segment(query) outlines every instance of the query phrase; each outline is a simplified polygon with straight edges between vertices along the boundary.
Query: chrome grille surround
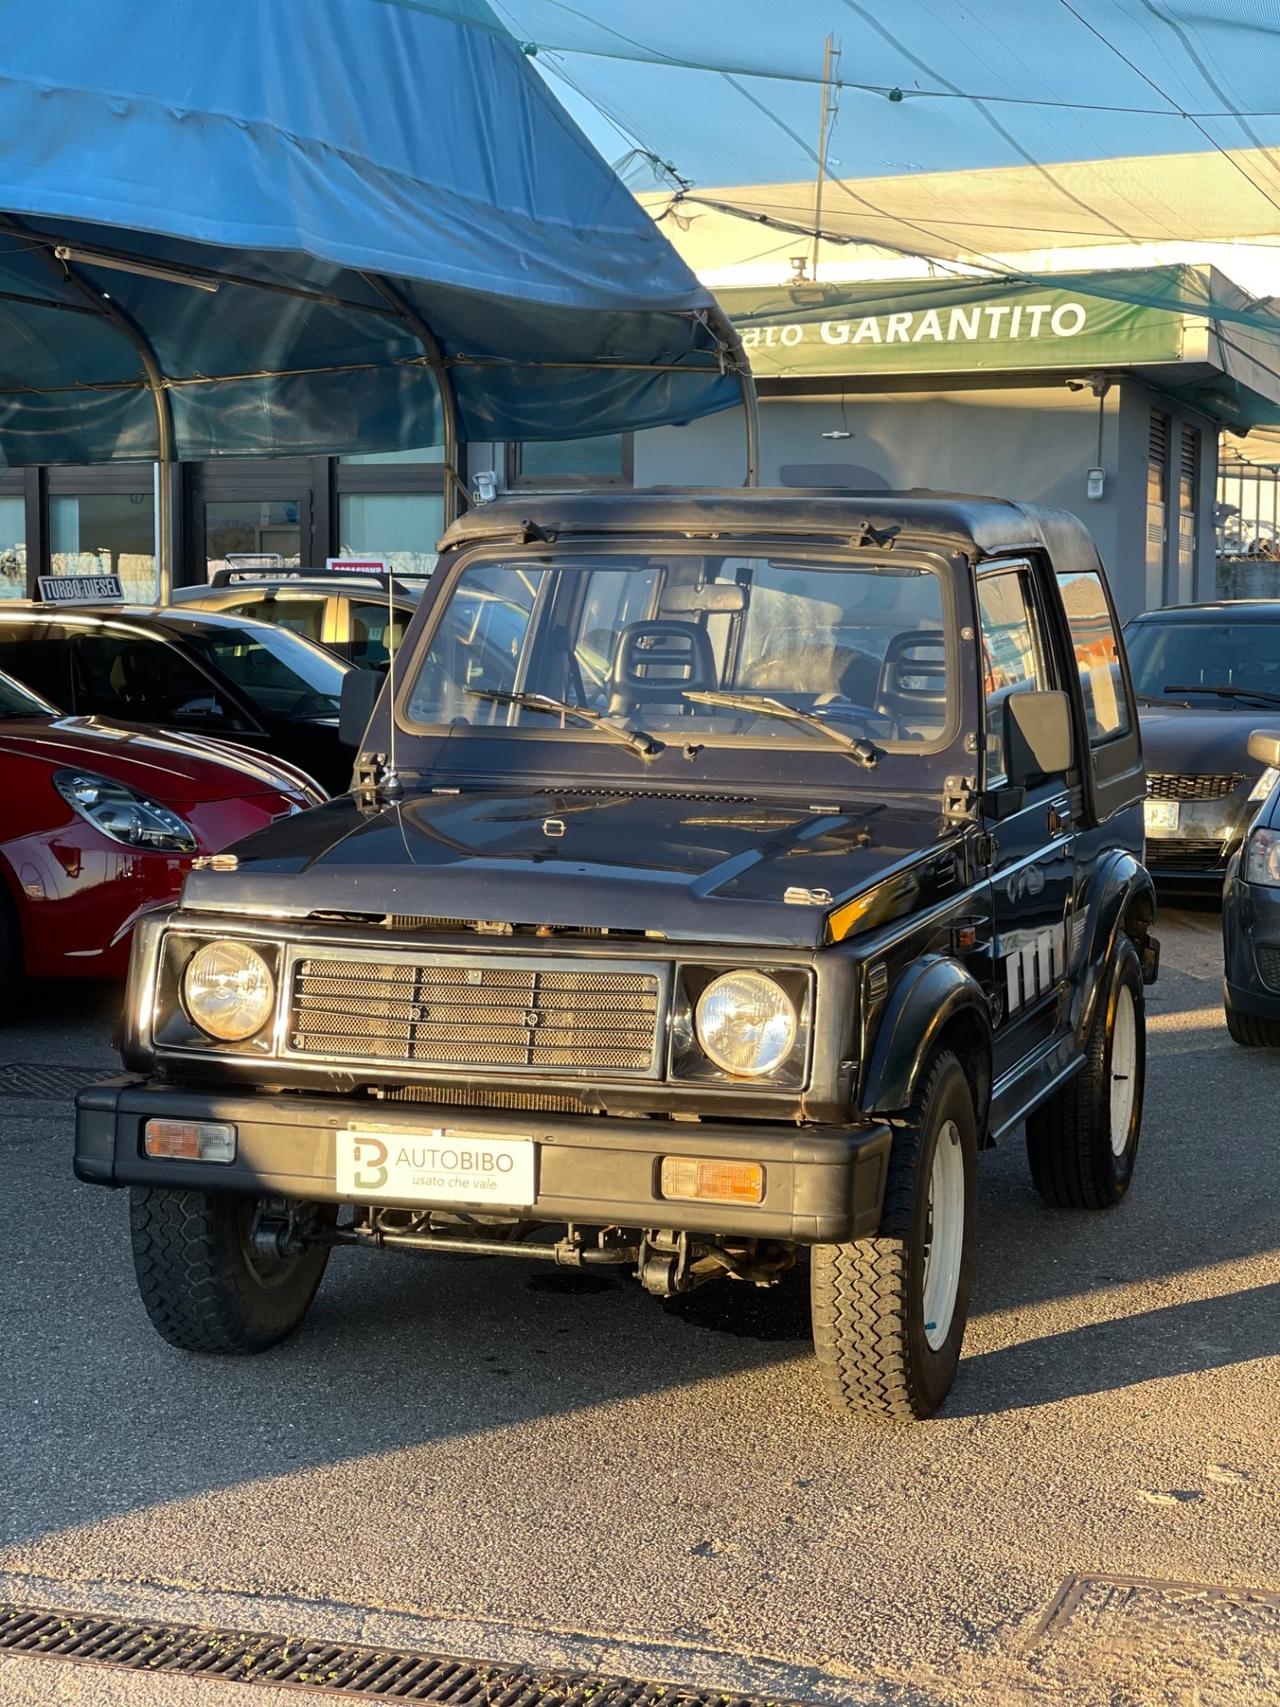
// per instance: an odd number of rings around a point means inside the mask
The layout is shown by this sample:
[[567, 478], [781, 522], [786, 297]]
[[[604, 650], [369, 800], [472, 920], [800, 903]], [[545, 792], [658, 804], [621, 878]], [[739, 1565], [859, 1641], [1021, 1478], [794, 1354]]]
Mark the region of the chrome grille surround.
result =
[[1207, 801], [1224, 799], [1233, 793], [1243, 779], [1243, 773], [1155, 773], [1148, 773], [1147, 792], [1149, 798], [1170, 801]]
[[600, 1075], [654, 1079], [661, 1077], [671, 970], [666, 964], [617, 960], [373, 950], [337, 947], [314, 952], [290, 949], [284, 976], [287, 1006], [282, 1052], [289, 1059], [349, 1061], [387, 1068], [472, 1071], [495, 1068], [506, 1074], [594, 1078]]

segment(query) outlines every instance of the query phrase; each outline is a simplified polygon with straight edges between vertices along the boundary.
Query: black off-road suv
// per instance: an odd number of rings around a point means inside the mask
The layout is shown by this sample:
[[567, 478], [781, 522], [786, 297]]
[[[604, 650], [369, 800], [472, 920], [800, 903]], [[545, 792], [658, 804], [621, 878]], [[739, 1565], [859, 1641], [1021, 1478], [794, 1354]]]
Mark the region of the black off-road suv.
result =
[[352, 793], [196, 864], [179, 907], [138, 927], [123, 1035], [124, 1076], [80, 1094], [75, 1166], [82, 1180], [131, 1188], [133, 1249], [143, 1301], [161, 1335], [193, 1352], [256, 1352], [298, 1327], [335, 1244], [394, 1246], [627, 1270], [664, 1297], [716, 1278], [768, 1285], [807, 1256], [818, 1366], [837, 1406], [898, 1417], [929, 1415], [951, 1387], [965, 1326], [974, 1246], [976, 1152], [1025, 1124], [1033, 1181], [1052, 1205], [1104, 1209], [1126, 1193], [1138, 1144], [1144, 1069], [1143, 985], [1158, 969], [1152, 885], [1142, 865], [1144, 776], [1132, 689], [1096, 548], [1072, 516], [983, 499], [710, 491], [501, 500], [458, 521], [390, 678], [348, 677], [343, 714], [363, 734]]

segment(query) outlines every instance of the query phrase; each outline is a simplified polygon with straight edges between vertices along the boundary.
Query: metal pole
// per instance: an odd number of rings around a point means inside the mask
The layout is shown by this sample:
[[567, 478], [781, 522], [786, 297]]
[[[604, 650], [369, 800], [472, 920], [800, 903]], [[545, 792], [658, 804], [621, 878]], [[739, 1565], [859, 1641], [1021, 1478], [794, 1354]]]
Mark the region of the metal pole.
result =
[[444, 459], [446, 478], [444, 494], [444, 519], [446, 529], [457, 516], [459, 495], [465, 505], [467, 494], [458, 469], [458, 421], [456, 395], [449, 366], [438, 342], [426, 321], [389, 281], [377, 274], [363, 272], [362, 277], [404, 320], [419, 340], [436, 379], [441, 404]]
[[[59, 278], [71, 285], [101, 316], [109, 321], [128, 339], [139, 357], [155, 409], [159, 487], [157, 502], [157, 574], [159, 603], [168, 603], [173, 583], [173, 557], [171, 479], [174, 445], [172, 413], [165, 375], [143, 331], [119, 305], [79, 275], [70, 263], [59, 260], [42, 246], [33, 246], [33, 250]], [[0, 214], [0, 226], [25, 236], [29, 235], [21, 222]]]
[[822, 80], [822, 95], [814, 205], [811, 275], [815, 282], [818, 278], [823, 192], [830, 138], [836, 107], [832, 89], [835, 64], [839, 54], [833, 34], [825, 38]]
[[760, 424], [758, 396], [748, 357], [739, 334], [724, 310], [717, 304], [707, 318], [707, 328], [720, 338], [726, 357], [726, 366], [738, 375], [745, 418], [746, 446], [746, 474], [743, 483], [745, 487], [757, 487], [760, 483]]

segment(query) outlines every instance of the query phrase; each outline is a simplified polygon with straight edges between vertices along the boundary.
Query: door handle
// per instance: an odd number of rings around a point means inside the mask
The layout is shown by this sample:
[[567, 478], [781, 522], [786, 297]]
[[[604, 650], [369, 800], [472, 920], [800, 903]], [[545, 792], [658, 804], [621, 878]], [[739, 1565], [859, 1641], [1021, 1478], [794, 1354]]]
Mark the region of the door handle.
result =
[[1049, 803], [1046, 810], [1046, 829], [1051, 836], [1059, 836], [1065, 834], [1072, 828], [1073, 822], [1070, 802], [1066, 800], [1060, 800]]

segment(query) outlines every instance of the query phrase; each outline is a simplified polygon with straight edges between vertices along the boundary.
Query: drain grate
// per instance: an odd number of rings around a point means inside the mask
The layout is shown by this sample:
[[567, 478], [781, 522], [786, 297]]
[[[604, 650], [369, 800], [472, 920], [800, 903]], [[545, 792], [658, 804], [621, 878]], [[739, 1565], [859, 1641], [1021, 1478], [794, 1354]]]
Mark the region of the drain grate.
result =
[[338, 1696], [430, 1703], [443, 1707], [653, 1707], [765, 1707], [760, 1699], [719, 1691], [492, 1664], [418, 1652], [301, 1640], [277, 1635], [166, 1622], [150, 1622], [0, 1603], [0, 1654], [27, 1655], [153, 1674], [188, 1676]]
[[1271, 1664], [1280, 1665], [1280, 1594], [1264, 1590], [1090, 1573], [1067, 1578], [1031, 1639], [1032, 1648], [1045, 1640], [1073, 1634], [1091, 1642], [1106, 1639], [1141, 1646], [1155, 1640], [1171, 1640], [1267, 1656]]
[[60, 1100], [73, 1097], [84, 1086], [109, 1076], [111, 1068], [11, 1062], [0, 1064], [0, 1097]]

